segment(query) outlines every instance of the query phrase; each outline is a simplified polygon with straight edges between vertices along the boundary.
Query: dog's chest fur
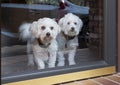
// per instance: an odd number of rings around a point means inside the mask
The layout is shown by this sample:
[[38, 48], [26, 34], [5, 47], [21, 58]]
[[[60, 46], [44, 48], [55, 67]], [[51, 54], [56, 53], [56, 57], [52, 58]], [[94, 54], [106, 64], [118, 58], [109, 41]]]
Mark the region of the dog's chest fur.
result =
[[49, 46], [47, 47], [41, 47], [37, 41], [34, 42], [32, 48], [33, 46], [33, 52], [35, 56], [36, 54], [36, 56], [41, 58], [42, 60], [47, 61], [49, 57], [49, 48], [50, 50]]
[[66, 50], [70, 50], [77, 46], [78, 46], [78, 39], [76, 35], [73, 39], [68, 40], [70, 39], [67, 40], [64, 35], [63, 37], [63, 34], [59, 34], [57, 38], [57, 40], [60, 52], [61, 51]]
[[34, 41], [32, 48], [33, 46], [33, 52], [34, 56], [36, 56], [43, 60], [43, 61], [47, 61], [50, 56], [51, 53], [57, 51], [58, 49], [57, 43], [56, 40], [54, 40], [50, 43], [51, 44], [46, 47], [44, 47], [40, 46], [37, 40], [35, 40], [35, 43]]

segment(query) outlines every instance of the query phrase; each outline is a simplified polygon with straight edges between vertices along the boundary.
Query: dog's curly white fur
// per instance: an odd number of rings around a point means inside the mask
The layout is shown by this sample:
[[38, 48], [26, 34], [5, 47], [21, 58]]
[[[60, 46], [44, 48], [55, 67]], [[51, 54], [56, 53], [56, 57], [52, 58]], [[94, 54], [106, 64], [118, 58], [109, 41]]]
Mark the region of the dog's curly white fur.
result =
[[60, 33], [57, 39], [57, 40], [59, 44], [59, 49], [58, 56], [59, 54], [58, 61], [58, 66], [64, 66], [65, 62], [64, 53], [65, 55], [66, 51], [61, 51], [67, 48], [68, 57], [69, 65], [74, 65], [75, 63], [74, 56], [75, 58], [76, 51], [78, 44], [78, 40], [77, 36], [81, 30], [83, 25], [83, 23], [81, 19], [77, 16], [71, 13], [66, 14], [63, 18], [62, 18], [58, 21], [60, 22], [58, 22], [61, 28], [61, 35]]
[[[28, 65], [34, 65], [34, 61], [35, 61], [38, 67], [38, 69], [44, 69], [45, 67], [45, 63], [46, 61], [48, 63], [48, 67], [55, 67], [56, 59], [56, 58], [58, 47], [56, 40], [56, 37], [60, 31], [60, 27], [55, 21], [55, 20], [48, 18], [42, 18], [37, 21], [32, 22], [34, 23], [26, 23], [21, 25], [19, 29], [20, 33], [20, 37], [24, 40], [27, 40], [27, 45], [28, 61]], [[33, 55], [30, 54], [32, 50], [33, 54]]]

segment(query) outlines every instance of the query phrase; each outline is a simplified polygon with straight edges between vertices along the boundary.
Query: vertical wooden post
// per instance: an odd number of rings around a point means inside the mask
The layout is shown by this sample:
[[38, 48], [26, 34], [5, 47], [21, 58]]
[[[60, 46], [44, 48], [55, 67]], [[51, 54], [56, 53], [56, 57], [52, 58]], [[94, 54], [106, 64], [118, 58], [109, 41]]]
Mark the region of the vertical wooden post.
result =
[[120, 73], [120, 0], [118, 0], [118, 70]]

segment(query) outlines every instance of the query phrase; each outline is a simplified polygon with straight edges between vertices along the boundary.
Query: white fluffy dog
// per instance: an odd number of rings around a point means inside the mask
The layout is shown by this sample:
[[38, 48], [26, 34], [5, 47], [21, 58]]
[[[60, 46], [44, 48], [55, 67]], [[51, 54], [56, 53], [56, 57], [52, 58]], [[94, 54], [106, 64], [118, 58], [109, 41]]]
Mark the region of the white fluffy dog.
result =
[[[28, 65], [34, 65], [34, 60], [37, 65], [39, 70], [40, 69], [44, 69], [45, 67], [45, 62], [49, 63], [48, 64], [48, 67], [55, 67], [56, 59], [56, 58], [58, 47], [56, 40], [56, 37], [60, 31], [60, 27], [55, 21], [55, 20], [48, 18], [42, 18], [37, 21], [32, 22], [34, 23], [26, 23], [21, 25], [19, 29], [20, 33], [20, 37], [24, 40], [27, 40], [27, 44], [28, 60]], [[34, 54], [32, 55], [31, 56], [31, 51]]]
[[75, 58], [76, 51], [78, 44], [78, 40], [77, 36], [81, 30], [81, 29], [83, 25], [83, 23], [81, 19], [77, 16], [71, 13], [66, 14], [63, 18], [62, 17], [59, 21], [59, 24], [61, 28], [61, 35], [60, 33], [57, 39], [59, 45], [59, 49], [58, 56], [59, 54], [58, 61], [58, 66], [64, 66], [65, 62], [64, 54], [67, 53], [68, 53], [68, 57], [69, 65], [74, 65], [75, 63], [74, 56]]

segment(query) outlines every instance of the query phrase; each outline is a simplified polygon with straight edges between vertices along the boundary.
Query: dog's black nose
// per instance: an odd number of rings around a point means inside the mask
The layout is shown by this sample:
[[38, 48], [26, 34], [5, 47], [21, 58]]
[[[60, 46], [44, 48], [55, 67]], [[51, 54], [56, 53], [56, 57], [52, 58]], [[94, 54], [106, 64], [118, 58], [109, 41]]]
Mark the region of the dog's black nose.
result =
[[49, 31], [48, 33], [47, 31], [46, 36], [48, 36], [49, 38], [50, 35]]
[[73, 27], [71, 27], [71, 31], [74, 31], [76, 29]]

